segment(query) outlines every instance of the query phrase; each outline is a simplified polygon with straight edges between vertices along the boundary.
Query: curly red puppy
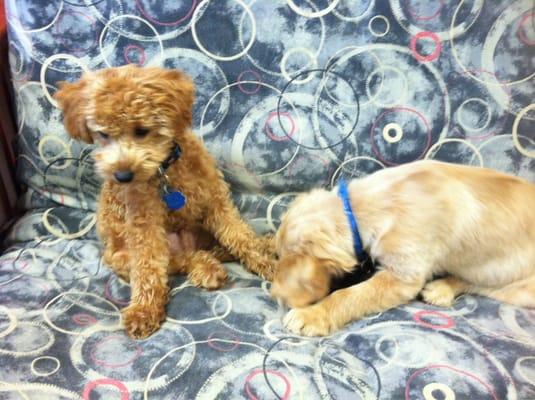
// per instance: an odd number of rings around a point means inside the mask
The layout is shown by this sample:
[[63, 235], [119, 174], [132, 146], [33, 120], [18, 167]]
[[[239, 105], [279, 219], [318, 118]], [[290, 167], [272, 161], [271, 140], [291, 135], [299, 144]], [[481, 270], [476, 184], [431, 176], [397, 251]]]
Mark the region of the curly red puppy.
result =
[[[77, 83], [63, 83], [55, 96], [64, 114], [64, 125], [73, 138], [89, 143], [96, 142], [99, 146], [94, 155], [96, 169], [104, 179], [97, 210], [97, 227], [99, 236], [105, 242], [104, 259], [122, 278], [130, 281], [132, 289], [130, 306], [123, 310], [124, 324], [130, 336], [140, 338], [148, 336], [157, 329], [164, 318], [168, 294], [168, 273], [186, 273], [195, 285], [213, 289], [220, 287], [226, 279], [226, 272], [220, 262], [232, 256], [242, 261], [249, 270], [267, 279], [271, 278], [274, 260], [269, 239], [258, 237], [241, 218], [229, 195], [229, 188], [215, 162], [198, 139], [190, 130], [194, 97], [194, 84], [183, 73], [173, 70], [126, 66], [85, 73]], [[173, 232], [205, 232], [212, 236], [212, 246], [209, 241], [199, 248], [195, 245], [182, 245]], [[161, 198], [166, 193], [173, 194], [167, 204]], [[186, 200], [185, 206], [179, 209], [183, 202], [183, 196]]]
[[[351, 181], [348, 186], [348, 200], [353, 212], [344, 212], [344, 192], [316, 190], [298, 197], [288, 210], [277, 233], [277, 250], [281, 258], [272, 287], [272, 293], [294, 308], [286, 317], [285, 324], [291, 331], [305, 335], [327, 335], [351, 321], [409, 302], [421, 292], [425, 301], [438, 306], [450, 306], [460, 293], [480, 294], [519, 306], [535, 307], [535, 185], [519, 178], [487, 169], [429, 161], [422, 161], [383, 170], [361, 179]], [[362, 246], [382, 266], [371, 278], [354, 286], [336, 291], [328, 295], [331, 278], [352, 270], [357, 263], [356, 252], [358, 241], [350, 226], [351, 213], [355, 214]], [[448, 275], [442, 279], [432, 280], [434, 275]]]

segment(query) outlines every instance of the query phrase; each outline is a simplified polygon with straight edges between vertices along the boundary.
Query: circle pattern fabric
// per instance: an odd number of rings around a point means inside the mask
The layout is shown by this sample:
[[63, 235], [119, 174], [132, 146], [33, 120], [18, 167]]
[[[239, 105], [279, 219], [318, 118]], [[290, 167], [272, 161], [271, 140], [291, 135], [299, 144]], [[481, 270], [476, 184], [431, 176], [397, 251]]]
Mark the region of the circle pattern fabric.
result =
[[273, 231], [296, 193], [315, 187], [332, 187], [341, 178], [358, 178], [389, 167], [421, 159], [433, 159], [497, 169], [535, 181], [535, 48], [535, 6], [532, 0], [462, 0], [454, 3], [441, 0], [189, 0], [169, 1], [137, 0], [7, 0], [9, 59], [18, 126], [18, 178], [29, 188], [21, 201], [29, 211], [13, 228], [0, 264], [0, 397], [68, 399], [265, 399], [433, 399], [478, 398], [517, 400], [535, 398], [535, 313], [480, 297], [462, 296], [451, 309], [440, 309], [417, 302], [357, 321], [329, 338], [311, 339], [289, 336], [280, 323], [285, 310], [269, 297], [269, 284], [231, 264], [228, 286], [212, 293], [194, 288], [183, 278], [173, 278], [167, 320], [157, 333], [144, 341], [131, 341], [121, 328], [120, 309], [128, 303], [131, 288], [102, 264], [95, 229], [95, 203], [101, 182], [94, 172], [90, 147], [71, 140], [64, 131], [61, 114], [52, 96], [61, 80], [76, 81], [84, 71], [129, 64], [183, 69], [194, 79], [197, 89], [193, 127], [232, 184], [234, 200], [250, 224], [260, 232]]

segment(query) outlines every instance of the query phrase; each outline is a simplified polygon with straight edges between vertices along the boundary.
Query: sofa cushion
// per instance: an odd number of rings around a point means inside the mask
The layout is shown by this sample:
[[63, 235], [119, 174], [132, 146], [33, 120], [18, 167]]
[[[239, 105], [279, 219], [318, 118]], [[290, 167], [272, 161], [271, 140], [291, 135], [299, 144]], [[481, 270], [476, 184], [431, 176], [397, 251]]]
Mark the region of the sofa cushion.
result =
[[193, 288], [183, 276], [172, 277], [167, 319], [161, 329], [147, 339], [136, 341], [127, 336], [121, 324], [120, 309], [128, 303], [131, 288], [101, 262], [94, 231], [85, 232], [94, 213], [66, 206], [34, 210], [19, 221], [12, 233], [12, 239], [18, 238], [0, 260], [0, 398], [77, 399], [169, 399], [331, 399], [532, 399], [535, 395], [533, 380], [535, 372], [534, 344], [535, 334], [535, 312], [479, 297], [463, 296], [450, 309], [437, 308], [417, 301], [355, 322], [327, 338], [300, 338], [288, 334], [280, 323], [285, 310], [269, 295], [269, 285], [236, 264], [227, 264], [229, 283], [216, 292]]

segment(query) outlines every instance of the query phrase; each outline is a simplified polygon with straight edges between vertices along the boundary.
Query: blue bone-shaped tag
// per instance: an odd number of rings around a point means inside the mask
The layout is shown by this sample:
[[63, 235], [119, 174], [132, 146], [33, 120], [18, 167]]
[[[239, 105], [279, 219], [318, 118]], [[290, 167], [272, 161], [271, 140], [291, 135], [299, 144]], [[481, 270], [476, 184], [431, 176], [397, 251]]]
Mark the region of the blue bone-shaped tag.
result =
[[169, 209], [174, 211], [180, 209], [184, 207], [186, 203], [186, 198], [183, 193], [182, 193], [178, 191], [170, 191], [163, 194], [162, 198], [166, 204]]

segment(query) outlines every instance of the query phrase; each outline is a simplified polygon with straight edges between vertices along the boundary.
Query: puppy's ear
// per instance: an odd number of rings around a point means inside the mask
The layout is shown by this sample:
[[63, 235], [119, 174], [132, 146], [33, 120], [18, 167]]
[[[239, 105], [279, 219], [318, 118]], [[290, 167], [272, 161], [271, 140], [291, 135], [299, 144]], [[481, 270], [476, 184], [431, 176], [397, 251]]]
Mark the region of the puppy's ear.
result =
[[65, 127], [70, 136], [75, 139], [83, 141], [87, 143], [93, 143], [91, 135], [86, 124], [85, 107], [87, 103], [87, 84], [84, 78], [75, 83], [63, 82], [59, 82], [60, 89], [53, 95], [63, 112], [63, 118]]
[[353, 247], [349, 245], [349, 251], [342, 244], [345, 239], [341, 236], [334, 237], [317, 229], [312, 242], [306, 245], [309, 250], [311, 255], [322, 261], [322, 265], [326, 266], [332, 270], [332, 274], [340, 274], [351, 271], [355, 265], [355, 261], [353, 253]]
[[173, 124], [173, 128], [180, 134], [190, 128], [192, 123], [192, 112], [195, 95], [195, 91], [193, 82], [187, 75], [180, 71], [176, 70], [160, 70], [160, 74], [155, 74], [155, 84], [160, 92], [166, 95], [159, 97], [159, 105], [163, 107], [168, 112]]

